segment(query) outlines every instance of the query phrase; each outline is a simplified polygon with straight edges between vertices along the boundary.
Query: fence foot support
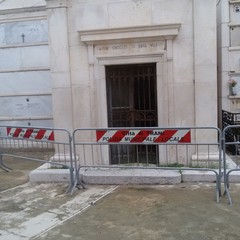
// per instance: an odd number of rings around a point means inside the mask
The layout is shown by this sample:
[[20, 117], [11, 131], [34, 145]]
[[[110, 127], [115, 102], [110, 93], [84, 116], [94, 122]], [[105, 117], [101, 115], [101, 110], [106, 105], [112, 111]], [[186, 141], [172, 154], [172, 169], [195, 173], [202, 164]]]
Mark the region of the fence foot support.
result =
[[228, 187], [227, 189], [226, 187], [224, 195], [225, 194], [226, 194], [228, 198], [228, 201], [229, 205], [233, 206], [231, 205], [233, 205], [232, 201]]
[[76, 188], [78, 189], [82, 189], [80, 188], [85, 189], [85, 187], [83, 183], [77, 180], [76, 180], [74, 184], [74, 185], [69, 187], [69, 192], [71, 187], [71, 192], [70, 194], [71, 196]]
[[2, 159], [2, 155], [0, 155], [0, 168], [6, 172], [10, 172], [12, 169], [11, 168], [6, 166], [3, 162]]
[[2, 164], [0, 164], [0, 168], [6, 172], [10, 172], [12, 169]]

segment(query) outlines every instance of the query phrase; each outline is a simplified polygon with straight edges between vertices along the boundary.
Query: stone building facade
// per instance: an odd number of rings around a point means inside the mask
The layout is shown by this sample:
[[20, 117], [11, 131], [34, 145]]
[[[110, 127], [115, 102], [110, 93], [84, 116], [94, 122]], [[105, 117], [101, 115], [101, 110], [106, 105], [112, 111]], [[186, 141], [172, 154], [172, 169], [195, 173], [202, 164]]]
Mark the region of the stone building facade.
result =
[[[109, 94], [116, 96], [117, 92], [107, 75], [114, 65], [117, 73], [122, 66], [130, 66], [135, 65], [136, 69], [143, 64], [153, 64], [156, 80], [154, 87], [156, 91], [156, 96], [152, 98], [156, 104], [157, 126], [217, 126], [217, 77], [216, 38], [216, 0], [177, 0], [167, 1], [157, 0], [118, 1], [106, 0], [100, 1], [48, 0], [46, 8], [48, 16], [50, 60], [52, 83], [54, 126], [59, 127], [107, 127], [109, 123], [109, 114], [119, 108], [134, 108], [132, 101], [126, 93], [121, 96], [127, 100], [110, 98]], [[124, 71], [128, 71], [127, 68], [121, 71], [119, 78], [124, 78]], [[131, 87], [126, 82], [124, 93]], [[136, 103], [136, 97], [132, 97]]]
[[[115, 127], [143, 127], [160, 126], [164, 127], [175, 126], [218, 126], [217, 63], [217, 43], [216, 0], [78, 0], [55, 0], [37, 1], [19, 0], [17, 6], [15, 1], [7, 0], [0, 3], [1, 21], [3, 32], [11, 33], [11, 21], [15, 22], [12, 27], [18, 30], [18, 35], [12, 33], [13, 39], [17, 38], [16, 42], [8, 46], [2, 37], [0, 51], [8, 50], [7, 57], [1, 57], [1, 75], [7, 74], [5, 78], [1, 77], [4, 87], [9, 90], [10, 97], [19, 102], [22, 96], [24, 104], [8, 104], [7, 109], [14, 109], [14, 117], [18, 108], [33, 120], [41, 116], [47, 127], [52, 125], [56, 128], [65, 128], [71, 131], [76, 128]], [[208, 141], [216, 138], [216, 134], [205, 132], [193, 136], [198, 141]], [[22, 123], [26, 125], [37, 125], [41, 122], [31, 122], [26, 118]], [[20, 58], [19, 62], [7, 60], [14, 56]], [[0, 100], [6, 98], [5, 93], [1, 93]], [[17, 88], [12, 92], [11, 81]], [[14, 119], [10, 114], [5, 122]], [[30, 71], [36, 75], [29, 77]], [[21, 79], [22, 84], [14, 84]], [[9, 80], [13, 71], [13, 80]], [[12, 70], [7, 71], [13, 63]], [[30, 51], [24, 55], [26, 49]], [[34, 115], [35, 110], [39, 115]]]
[[0, 115], [0, 124], [3, 125], [9, 124], [13, 125], [40, 126], [53, 126], [52, 105], [52, 97], [51, 80], [49, 64], [48, 37], [48, 26], [45, 1], [26, 1], [21, 0], [17, 1], [11, 1], [0, 1], [0, 91], [0, 104], [1, 108]]
[[[221, 127], [222, 118], [221, 111], [223, 110], [234, 114], [236, 113], [240, 113], [240, 0], [230, 0], [226, 1], [220, 0], [222, 1], [218, 1], [217, 7], [218, 41], [218, 77], [219, 87], [218, 91], [219, 101], [219, 124]], [[237, 82], [236, 89], [237, 87], [236, 95], [232, 95], [232, 93], [230, 92], [229, 83], [230, 78]], [[238, 123], [240, 119], [236, 114]]]

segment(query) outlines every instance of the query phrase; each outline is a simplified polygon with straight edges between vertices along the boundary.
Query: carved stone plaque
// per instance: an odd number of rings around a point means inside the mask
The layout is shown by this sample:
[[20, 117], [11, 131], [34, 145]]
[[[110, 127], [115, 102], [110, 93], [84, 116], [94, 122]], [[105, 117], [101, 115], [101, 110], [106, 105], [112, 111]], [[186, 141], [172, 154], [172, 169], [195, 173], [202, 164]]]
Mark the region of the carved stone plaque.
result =
[[107, 45], [96, 45], [95, 48], [95, 54], [96, 56], [105, 55], [120, 55], [137, 54], [142, 53], [146, 54], [150, 54], [154, 52], [160, 52], [164, 51], [165, 47], [165, 42], [163, 41], [155, 41], [153, 42], [148, 42], [128, 43], [111, 44]]

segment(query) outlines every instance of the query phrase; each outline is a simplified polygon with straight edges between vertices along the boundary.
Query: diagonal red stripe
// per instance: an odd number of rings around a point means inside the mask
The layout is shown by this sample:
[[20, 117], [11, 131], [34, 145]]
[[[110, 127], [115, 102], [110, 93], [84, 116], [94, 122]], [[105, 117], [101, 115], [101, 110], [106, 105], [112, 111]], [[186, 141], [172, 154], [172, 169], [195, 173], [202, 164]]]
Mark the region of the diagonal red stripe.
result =
[[52, 131], [48, 139], [50, 141], [54, 141], [54, 132]]
[[129, 130], [120, 130], [118, 131], [110, 138], [108, 142], [120, 142], [125, 136], [126, 135], [128, 134]]
[[33, 129], [29, 129], [31, 128], [27, 129], [23, 137], [24, 138], [29, 138], [31, 135], [33, 131]]
[[97, 142], [100, 140], [107, 131], [105, 130], [97, 130], [96, 133]]
[[162, 133], [164, 134], [161, 134], [157, 139], [156, 138], [154, 142], [166, 142], [178, 131], [176, 130], [166, 130]]
[[43, 137], [46, 131], [47, 130], [40, 129], [37, 134], [35, 138], [36, 139], [41, 140]]
[[16, 130], [14, 132], [13, 137], [18, 137], [22, 130], [22, 128], [16, 128]]
[[130, 141], [134, 143], [143, 142], [149, 135], [150, 134], [153, 132], [150, 130], [142, 130]]
[[181, 138], [182, 139], [178, 142], [181, 143], [191, 143], [191, 132], [190, 129], [187, 133], [186, 135], [185, 133], [185, 136]]

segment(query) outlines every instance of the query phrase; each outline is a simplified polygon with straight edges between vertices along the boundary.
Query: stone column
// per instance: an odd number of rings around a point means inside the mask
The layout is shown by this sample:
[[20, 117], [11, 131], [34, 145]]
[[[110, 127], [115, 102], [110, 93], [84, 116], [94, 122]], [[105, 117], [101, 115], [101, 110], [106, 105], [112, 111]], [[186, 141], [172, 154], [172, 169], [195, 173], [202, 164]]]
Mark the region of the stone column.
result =
[[48, 28], [49, 26], [49, 43], [50, 65], [52, 81], [53, 110], [54, 128], [65, 128], [72, 132], [73, 126], [73, 118], [72, 97], [71, 84], [70, 63], [69, 50], [68, 27], [68, 18], [67, 11], [68, 9], [67, 0], [47, 0]]
[[[216, 0], [193, 0], [194, 28], [194, 60], [195, 82], [195, 117], [196, 115], [195, 124], [197, 126], [217, 126], [217, 54], [216, 29], [217, 31], [216, 22]], [[208, 138], [209, 141], [209, 135]]]
[[[216, 23], [216, 0], [193, 0], [193, 14], [194, 22], [193, 20], [194, 43], [194, 65], [195, 97], [195, 126], [205, 126], [216, 127], [218, 126], [217, 115], [217, 49], [216, 32], [217, 28]], [[209, 151], [206, 147], [203, 146], [198, 149], [198, 155], [194, 155], [193, 159], [205, 160], [209, 159], [214, 160], [218, 160], [218, 149], [215, 147], [211, 147]], [[217, 142], [217, 131], [209, 130], [198, 130], [195, 137], [197, 142], [203, 143], [206, 142]]]

